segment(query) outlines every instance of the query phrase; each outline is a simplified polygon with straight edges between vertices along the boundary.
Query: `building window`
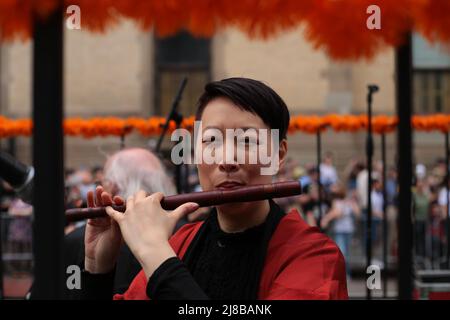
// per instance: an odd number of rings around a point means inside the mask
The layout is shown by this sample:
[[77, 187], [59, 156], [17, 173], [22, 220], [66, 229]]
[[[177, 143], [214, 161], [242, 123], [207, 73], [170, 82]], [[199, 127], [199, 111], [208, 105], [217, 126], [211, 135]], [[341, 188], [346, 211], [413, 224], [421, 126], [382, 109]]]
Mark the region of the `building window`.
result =
[[414, 97], [414, 109], [416, 114], [445, 113], [450, 113], [450, 49], [438, 44], [432, 45], [418, 35], [413, 35], [413, 75]]
[[172, 102], [183, 77], [188, 77], [188, 82], [182, 97], [178, 110], [185, 117], [195, 114], [197, 100], [203, 91], [204, 87], [210, 80], [210, 39], [192, 37], [188, 32], [182, 32], [174, 36], [163, 38], [155, 38], [155, 97], [156, 114], [166, 117], [170, 110]]
[[425, 71], [421, 70], [414, 72], [414, 87], [415, 101], [414, 99], [416, 113], [421, 113], [425, 114], [430, 113], [450, 113], [450, 72], [443, 70], [429, 70]]

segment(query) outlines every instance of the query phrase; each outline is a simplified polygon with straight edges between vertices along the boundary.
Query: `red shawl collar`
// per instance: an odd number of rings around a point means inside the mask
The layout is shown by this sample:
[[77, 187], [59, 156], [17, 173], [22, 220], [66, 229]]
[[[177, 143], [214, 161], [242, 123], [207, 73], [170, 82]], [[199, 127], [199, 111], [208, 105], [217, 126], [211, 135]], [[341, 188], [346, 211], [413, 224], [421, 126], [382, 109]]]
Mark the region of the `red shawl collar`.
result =
[[[268, 250], [261, 278], [258, 299], [348, 299], [346, 282], [345, 261], [340, 251], [334, 242], [316, 228], [308, 226], [300, 216], [299, 212], [294, 209], [282, 218], [269, 243]], [[203, 222], [185, 225], [175, 234], [170, 238], [169, 242], [179, 258], [183, 258], [186, 251]], [[114, 295], [114, 300], [143, 300], [148, 299], [146, 292], [147, 279], [142, 269], [131, 283], [127, 291], [123, 294]]]

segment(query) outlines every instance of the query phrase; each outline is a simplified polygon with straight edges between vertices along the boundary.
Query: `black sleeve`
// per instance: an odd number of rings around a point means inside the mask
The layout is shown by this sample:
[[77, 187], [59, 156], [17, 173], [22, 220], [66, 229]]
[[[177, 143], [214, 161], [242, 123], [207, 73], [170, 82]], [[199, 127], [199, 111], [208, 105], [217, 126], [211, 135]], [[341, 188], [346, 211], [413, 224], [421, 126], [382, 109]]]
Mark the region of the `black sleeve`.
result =
[[150, 299], [157, 300], [207, 300], [209, 298], [200, 287], [192, 276], [184, 263], [178, 257], [172, 257], [163, 262], [154, 272], [149, 279], [146, 290], [147, 295]]
[[142, 269], [141, 265], [134, 256], [128, 246], [124, 242], [120, 249], [119, 255], [117, 259], [116, 266], [114, 281], [114, 294], [123, 294], [128, 288], [136, 276]]
[[92, 274], [84, 270], [81, 273], [81, 289], [79, 293], [81, 300], [112, 300], [113, 294], [114, 277], [115, 273], [115, 269], [107, 274]]

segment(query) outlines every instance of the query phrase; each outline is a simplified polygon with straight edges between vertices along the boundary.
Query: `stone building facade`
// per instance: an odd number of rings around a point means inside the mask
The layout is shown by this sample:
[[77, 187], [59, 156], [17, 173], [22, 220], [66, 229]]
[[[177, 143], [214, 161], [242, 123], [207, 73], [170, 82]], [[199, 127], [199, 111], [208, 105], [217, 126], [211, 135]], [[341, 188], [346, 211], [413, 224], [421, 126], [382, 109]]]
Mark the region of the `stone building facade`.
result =
[[[263, 81], [272, 87], [284, 98], [292, 114], [364, 113], [366, 109], [366, 85], [373, 82], [380, 86], [380, 92], [375, 96], [374, 113], [395, 114], [395, 88], [394, 84], [395, 56], [393, 50], [387, 49], [370, 62], [364, 61], [352, 63], [333, 61], [320, 51], [314, 49], [303, 37], [301, 28], [266, 41], [250, 39], [239, 31], [232, 29], [223, 30], [211, 39], [196, 39], [185, 34], [166, 39], [158, 39], [150, 32], [144, 32], [136, 28], [132, 22], [125, 21], [104, 34], [94, 34], [81, 30], [65, 30], [65, 116], [91, 117], [96, 116], [143, 116], [160, 115], [165, 116], [182, 75], [189, 75], [188, 86], [182, 104], [181, 109], [186, 116], [193, 113], [196, 98], [207, 81], [236, 76], [250, 77]], [[2, 43], [0, 50], [0, 114], [15, 118], [31, 117], [31, 83], [32, 49], [31, 42]], [[82, 165], [90, 166], [102, 163], [106, 154], [118, 149], [120, 144], [117, 138], [97, 138], [89, 140], [71, 137], [66, 139], [66, 166], [75, 167]], [[333, 151], [337, 167], [342, 168], [352, 156], [364, 154], [365, 134], [338, 134], [329, 132], [323, 135], [323, 151]], [[316, 136], [304, 134], [289, 135], [289, 152], [291, 157], [303, 163], [314, 162], [316, 158]], [[437, 134], [417, 134], [415, 155], [430, 164], [436, 156], [443, 155], [443, 137]], [[16, 155], [23, 161], [31, 163], [31, 139], [18, 137], [15, 141]], [[146, 146], [150, 143], [148, 138], [132, 135], [126, 139], [127, 146]], [[393, 164], [395, 153], [395, 133], [388, 136], [388, 160]], [[378, 148], [375, 157], [381, 156]], [[8, 144], [2, 141], [3, 148]], [[377, 147], [380, 141], [376, 138]]]

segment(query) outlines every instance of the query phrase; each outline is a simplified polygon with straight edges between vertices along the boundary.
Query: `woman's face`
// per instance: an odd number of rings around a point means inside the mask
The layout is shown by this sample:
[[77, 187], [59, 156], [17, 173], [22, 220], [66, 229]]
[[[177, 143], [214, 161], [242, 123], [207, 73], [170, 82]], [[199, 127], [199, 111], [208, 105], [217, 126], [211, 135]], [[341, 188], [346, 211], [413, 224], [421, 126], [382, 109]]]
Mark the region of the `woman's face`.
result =
[[418, 181], [417, 179], [416, 187], [418, 192], [420, 192], [424, 191], [424, 188], [425, 186], [423, 181], [419, 179]]
[[[208, 164], [203, 161], [198, 165], [199, 181], [204, 191], [217, 190], [228, 190], [246, 185], [265, 184], [272, 182], [272, 175], [261, 174], [261, 169], [270, 166], [261, 164], [260, 158], [256, 157], [257, 161], [250, 162], [251, 158], [255, 159], [255, 151], [266, 146], [267, 150], [263, 149], [267, 156], [272, 156], [272, 152], [271, 141], [270, 129], [259, 116], [241, 109], [226, 98], [215, 98], [204, 109], [201, 119], [202, 131], [197, 135], [196, 147], [197, 157], [203, 148], [203, 159], [204, 161], [205, 149], [209, 149], [208, 154], [213, 155], [216, 162]], [[276, 165], [279, 169], [283, 164], [287, 149], [286, 139], [279, 143], [278, 139], [274, 142], [279, 144], [278, 157]], [[236, 138], [227, 137], [226, 129], [242, 129], [241, 135], [236, 132]], [[223, 138], [223, 143], [217, 139], [219, 131]], [[259, 132], [258, 129], [266, 129], [264, 143], [264, 132]], [[243, 159], [242, 155], [245, 155], [245, 161], [239, 161]], [[237, 155], [241, 153], [241, 158]]]

